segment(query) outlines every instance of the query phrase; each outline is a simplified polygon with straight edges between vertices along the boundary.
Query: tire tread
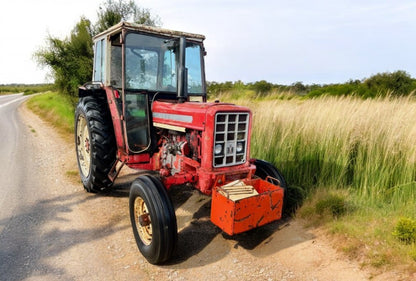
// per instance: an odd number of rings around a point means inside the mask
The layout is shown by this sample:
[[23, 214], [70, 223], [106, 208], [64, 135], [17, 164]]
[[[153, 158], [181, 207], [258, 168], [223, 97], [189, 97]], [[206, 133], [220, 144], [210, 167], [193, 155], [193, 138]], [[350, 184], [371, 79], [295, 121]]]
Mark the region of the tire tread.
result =
[[109, 190], [113, 183], [108, 176], [109, 173], [116, 159], [116, 145], [113, 126], [111, 118], [111, 114], [108, 107], [106, 99], [102, 97], [87, 96], [80, 99], [76, 109], [75, 121], [81, 113], [85, 116], [88, 128], [90, 132], [91, 154], [91, 165], [89, 177], [84, 178], [81, 172], [81, 176], [85, 189], [89, 192], [103, 192]]

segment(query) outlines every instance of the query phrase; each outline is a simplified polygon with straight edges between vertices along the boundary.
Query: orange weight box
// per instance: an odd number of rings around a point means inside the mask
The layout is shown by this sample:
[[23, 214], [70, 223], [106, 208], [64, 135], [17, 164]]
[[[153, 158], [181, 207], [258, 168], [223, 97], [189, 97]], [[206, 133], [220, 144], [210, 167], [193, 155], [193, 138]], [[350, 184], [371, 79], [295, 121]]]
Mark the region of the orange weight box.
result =
[[282, 188], [262, 179], [251, 179], [249, 180], [243, 180], [235, 186], [226, 185], [221, 187], [218, 186], [213, 189], [211, 207], [211, 221], [225, 232], [230, 235], [238, 234], [280, 219], [282, 214], [284, 191]]

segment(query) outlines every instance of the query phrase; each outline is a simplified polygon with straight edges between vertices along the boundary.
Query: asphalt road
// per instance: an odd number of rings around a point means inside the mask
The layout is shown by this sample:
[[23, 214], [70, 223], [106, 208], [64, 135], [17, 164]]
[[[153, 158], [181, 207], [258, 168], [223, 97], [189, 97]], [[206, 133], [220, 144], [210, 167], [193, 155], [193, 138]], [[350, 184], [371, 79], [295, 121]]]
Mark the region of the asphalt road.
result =
[[[114, 274], [121, 276], [121, 280], [128, 279], [112, 267], [115, 261], [109, 260], [112, 256], [102, 252], [109, 245], [108, 236], [120, 230], [120, 226], [109, 227], [108, 216], [104, 219], [101, 227], [98, 214], [90, 211], [94, 206], [99, 204], [100, 198], [84, 192], [78, 182], [69, 180], [65, 173], [74, 167], [74, 151], [72, 143], [63, 141], [51, 127], [20, 105], [28, 98], [18, 93], [18, 95], [0, 96], [0, 241], [0, 281], [39, 280], [114, 280]], [[85, 203], [89, 199], [98, 201]]]
[[26, 233], [31, 231], [24, 222], [31, 220], [38, 220], [41, 215], [25, 213], [25, 205], [33, 199], [33, 191], [36, 190], [38, 183], [31, 178], [32, 173], [29, 166], [32, 155], [28, 145], [24, 127], [21, 121], [16, 109], [27, 97], [21, 94], [0, 96], [0, 206], [0, 280], [14, 280], [8, 271], [13, 268], [15, 263], [24, 263], [23, 259], [29, 259], [30, 257], [24, 254], [25, 249], [30, 248], [31, 241]]
[[[22, 124], [16, 110], [20, 103], [28, 97], [19, 94], [13, 95], [0, 96], [0, 184], [0, 239], [3, 239], [6, 225], [8, 225], [19, 205], [19, 200], [21, 200], [20, 194], [26, 192], [21, 188], [24, 188], [25, 177], [22, 177], [20, 172], [25, 166], [25, 155], [24, 138], [21, 134], [22, 128]], [[3, 245], [3, 240], [0, 240], [0, 245]], [[1, 260], [3, 255], [0, 255]]]

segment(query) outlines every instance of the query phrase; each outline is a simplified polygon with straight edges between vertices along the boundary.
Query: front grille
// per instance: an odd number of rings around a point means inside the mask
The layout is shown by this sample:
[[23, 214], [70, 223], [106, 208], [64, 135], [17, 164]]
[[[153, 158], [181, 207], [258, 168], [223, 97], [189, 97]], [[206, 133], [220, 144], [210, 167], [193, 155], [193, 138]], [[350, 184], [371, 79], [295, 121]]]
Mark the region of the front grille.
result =
[[[246, 159], [247, 144], [249, 121], [249, 112], [221, 112], [216, 114], [215, 119], [214, 143], [213, 156], [214, 160], [213, 167], [219, 167], [230, 166], [245, 163]], [[221, 152], [219, 149], [215, 150], [221, 146]]]

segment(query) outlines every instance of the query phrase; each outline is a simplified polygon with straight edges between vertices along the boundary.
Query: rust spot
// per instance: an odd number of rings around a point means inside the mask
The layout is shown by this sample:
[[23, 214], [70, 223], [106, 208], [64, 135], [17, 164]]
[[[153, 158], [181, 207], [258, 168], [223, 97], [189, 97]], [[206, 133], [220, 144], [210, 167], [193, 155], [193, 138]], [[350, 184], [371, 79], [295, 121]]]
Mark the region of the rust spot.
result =
[[246, 220], [252, 216], [250, 215], [247, 216], [242, 218], [238, 220], [236, 218], [235, 222], [241, 222], [245, 220]]
[[140, 226], [144, 227], [150, 225], [151, 223], [149, 214], [143, 214], [138, 217]]
[[258, 227], [263, 219], [264, 219], [264, 215], [262, 216], [261, 216], [259, 220], [257, 222], [256, 227]]
[[271, 210], [273, 210], [280, 206], [281, 202], [281, 200], [277, 200], [279, 201], [277, 203], [273, 205], [273, 200], [271, 194], [269, 195], [270, 201]]
[[271, 210], [273, 210], [280, 206], [281, 204], [281, 200], [279, 200], [275, 205], [271, 205]]

